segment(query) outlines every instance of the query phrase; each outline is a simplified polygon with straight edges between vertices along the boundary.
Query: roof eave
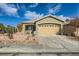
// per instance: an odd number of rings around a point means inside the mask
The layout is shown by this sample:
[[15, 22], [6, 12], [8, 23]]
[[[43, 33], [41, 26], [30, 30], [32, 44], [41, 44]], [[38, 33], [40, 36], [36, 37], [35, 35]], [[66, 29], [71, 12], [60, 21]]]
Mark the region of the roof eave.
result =
[[35, 23], [39, 21], [44, 18], [48, 17], [52, 17], [62, 22], [65, 22], [63, 20], [57, 19], [59, 18], [52, 16], [54, 15], [47, 15], [45, 16], [44, 16], [36, 20]]

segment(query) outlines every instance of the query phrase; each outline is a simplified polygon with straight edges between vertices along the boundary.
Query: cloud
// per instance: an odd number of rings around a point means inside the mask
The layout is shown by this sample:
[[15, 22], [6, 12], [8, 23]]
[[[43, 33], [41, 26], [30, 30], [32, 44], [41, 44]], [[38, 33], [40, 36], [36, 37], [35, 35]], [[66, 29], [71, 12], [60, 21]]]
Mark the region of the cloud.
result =
[[48, 13], [53, 14], [55, 14], [60, 11], [62, 5], [61, 4], [57, 4], [56, 6], [48, 9]]
[[43, 14], [37, 14], [36, 12], [26, 11], [26, 13], [24, 15], [27, 19], [32, 20], [36, 20], [36, 19], [41, 17], [45, 15]]
[[0, 8], [2, 11], [4, 13], [9, 16], [18, 16], [17, 12], [17, 8], [12, 7], [7, 4], [0, 4]]
[[73, 18], [62, 15], [60, 15], [57, 17], [63, 20], [69, 19], [69, 20], [73, 19]]
[[38, 5], [38, 3], [33, 3], [35, 4], [31, 4], [29, 7], [31, 8], [39, 6]]

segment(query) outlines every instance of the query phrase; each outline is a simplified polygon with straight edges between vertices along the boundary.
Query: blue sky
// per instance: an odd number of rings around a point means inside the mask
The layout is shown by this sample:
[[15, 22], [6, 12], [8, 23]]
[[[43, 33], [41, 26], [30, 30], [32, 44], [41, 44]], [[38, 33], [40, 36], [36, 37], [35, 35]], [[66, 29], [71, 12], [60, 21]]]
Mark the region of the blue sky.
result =
[[2, 23], [6, 25], [10, 25], [15, 26], [19, 23], [23, 21], [34, 20], [38, 18], [46, 15], [50, 13], [51, 14], [63, 19], [63, 20], [68, 19], [70, 19], [79, 15], [79, 10], [78, 12], [79, 8], [79, 4], [75, 3], [41, 3], [43, 4], [39, 3], [17, 3], [3, 4], [0, 3], [0, 23]]

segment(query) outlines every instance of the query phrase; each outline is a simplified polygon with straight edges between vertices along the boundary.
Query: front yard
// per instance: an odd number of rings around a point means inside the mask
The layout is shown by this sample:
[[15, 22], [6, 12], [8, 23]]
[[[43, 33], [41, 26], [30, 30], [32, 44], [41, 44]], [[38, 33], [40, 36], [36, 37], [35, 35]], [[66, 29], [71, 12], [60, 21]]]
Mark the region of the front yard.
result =
[[37, 52], [44, 53], [42, 52], [46, 53], [50, 53], [49, 52], [54, 53], [58, 52], [56, 53], [63, 52], [75, 52], [79, 53], [79, 41], [75, 41], [75, 39], [73, 40], [69, 37], [61, 35], [60, 37], [60, 35], [56, 35], [51, 37], [44, 37], [40, 36], [34, 37], [31, 36], [27, 37], [29, 36], [21, 33], [15, 33], [17, 34], [13, 34], [14, 39], [10, 39], [6, 36], [0, 35], [0, 53], [39, 53]]

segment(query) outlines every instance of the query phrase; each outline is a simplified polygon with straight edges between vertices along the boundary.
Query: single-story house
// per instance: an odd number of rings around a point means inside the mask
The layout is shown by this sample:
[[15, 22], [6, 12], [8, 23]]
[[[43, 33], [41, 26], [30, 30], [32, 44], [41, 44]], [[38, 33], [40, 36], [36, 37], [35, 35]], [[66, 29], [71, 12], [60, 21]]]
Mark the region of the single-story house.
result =
[[[55, 35], [63, 33], [62, 32], [64, 21], [55, 16], [48, 14], [50, 15], [47, 15], [35, 20], [36, 21], [26, 21], [19, 24], [18, 23], [17, 31], [23, 32], [24, 33], [28, 33], [26, 34], [31, 33], [35, 33], [37, 35], [46, 36], [50, 36]], [[19, 28], [20, 28], [20, 29], [19, 30]]]

